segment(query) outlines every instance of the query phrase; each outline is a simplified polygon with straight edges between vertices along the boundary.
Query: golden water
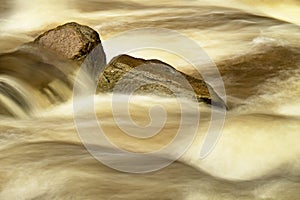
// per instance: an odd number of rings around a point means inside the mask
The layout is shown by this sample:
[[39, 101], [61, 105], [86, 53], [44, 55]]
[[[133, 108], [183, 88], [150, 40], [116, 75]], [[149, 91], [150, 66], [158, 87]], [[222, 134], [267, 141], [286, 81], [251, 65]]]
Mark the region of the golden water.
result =
[[[0, 199], [198, 199], [299, 199], [300, 195], [300, 122], [300, 50], [299, 3], [293, 0], [285, 1], [173, 1], [169, 0], [159, 1], [121, 1], [113, 0], [91, 1], [65, 1], [51, 0], [46, 2], [37, 0], [25, 1], [1, 1], [0, 29], [1, 53], [13, 52], [20, 44], [31, 41], [42, 32], [65, 22], [74, 21], [88, 25], [98, 31], [103, 41], [127, 30], [147, 27], [166, 28], [175, 30], [196, 41], [207, 53], [217, 65], [224, 81], [228, 103], [230, 105], [220, 139], [209, 156], [202, 160], [198, 158], [205, 134], [209, 125], [208, 110], [204, 105], [200, 105], [201, 115], [198, 133], [192, 145], [178, 161], [159, 171], [143, 174], [122, 173], [105, 166], [90, 155], [81, 142], [74, 126], [71, 93], [68, 81], [73, 79], [70, 63], [53, 59], [50, 55], [43, 59], [43, 65], [27, 54], [13, 56], [16, 60], [0, 55], [0, 111], [12, 117], [0, 116]], [[157, 104], [164, 106], [168, 115], [167, 123], [160, 136], [145, 141], [133, 139], [123, 134], [115, 124], [111, 112], [111, 94], [95, 96], [95, 108], [98, 118], [110, 139], [122, 148], [132, 151], [141, 152], [156, 150], [169, 142], [177, 131], [180, 113], [175, 99], [170, 99], [147, 96], [138, 96], [132, 100], [131, 111], [132, 118], [139, 124], [146, 125], [149, 121], [148, 108]], [[157, 58], [169, 63], [183, 71], [197, 75], [186, 63], [175, 56], [167, 53], [148, 50], [132, 52], [132, 55], [147, 58]], [[86, 131], [94, 131], [88, 119], [85, 123]], [[38, 89], [46, 81], [50, 82], [42, 92]], [[82, 109], [86, 109], [85, 99], [82, 99]], [[24, 48], [21, 52], [30, 52], [33, 50]], [[35, 54], [36, 58], [42, 58], [43, 54]], [[59, 99], [54, 98], [53, 93], [58, 94]], [[130, 122], [124, 121], [125, 125], [131, 126]]]

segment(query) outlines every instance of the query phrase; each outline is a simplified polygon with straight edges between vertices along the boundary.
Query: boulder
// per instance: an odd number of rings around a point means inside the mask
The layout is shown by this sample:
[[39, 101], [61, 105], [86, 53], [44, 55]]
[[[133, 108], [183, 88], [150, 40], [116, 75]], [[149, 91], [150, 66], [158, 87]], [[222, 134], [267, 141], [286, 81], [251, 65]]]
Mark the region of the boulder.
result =
[[[168, 64], [158, 60], [146, 60], [139, 58], [135, 58], [128, 55], [121, 55], [112, 59], [103, 72], [99, 77], [97, 92], [112, 92], [129, 93], [140, 94], [144, 94], [171, 97], [185, 97], [189, 98], [193, 96], [200, 102], [211, 104], [212, 98], [214, 101], [214, 105], [225, 106], [223, 101], [214, 91], [211, 87], [202, 80], [192, 77], [177, 70]], [[116, 90], [115, 86], [119, 86]]]
[[48, 50], [51, 50], [61, 56], [68, 59], [75, 60], [81, 60], [85, 58], [87, 54], [91, 52], [97, 45], [101, 45], [101, 41], [97, 32], [91, 28], [74, 22], [70, 22], [47, 31], [35, 39], [34, 43]]
[[[200, 102], [210, 103], [213, 98], [215, 104], [224, 105], [223, 101], [214, 91], [211, 87], [202, 80], [190, 76], [178, 71], [168, 64], [158, 60], [145, 60], [140, 58], [136, 58], [126, 55], [120, 55], [113, 59], [106, 67], [103, 73], [98, 78], [99, 82], [97, 92], [119, 92], [128, 93], [143, 94], [170, 97], [184, 97], [188, 98], [195, 97]], [[98, 33], [90, 27], [71, 22], [47, 31], [34, 40], [34, 44], [46, 51], [49, 50], [55, 54], [68, 59], [82, 62], [89, 53], [93, 53], [92, 59], [86, 60], [85, 64], [90, 68], [89, 71], [91, 78], [95, 78], [97, 67], [102, 65], [106, 65], [106, 60], [104, 51]], [[116, 84], [121, 80], [123, 80], [122, 84]]]

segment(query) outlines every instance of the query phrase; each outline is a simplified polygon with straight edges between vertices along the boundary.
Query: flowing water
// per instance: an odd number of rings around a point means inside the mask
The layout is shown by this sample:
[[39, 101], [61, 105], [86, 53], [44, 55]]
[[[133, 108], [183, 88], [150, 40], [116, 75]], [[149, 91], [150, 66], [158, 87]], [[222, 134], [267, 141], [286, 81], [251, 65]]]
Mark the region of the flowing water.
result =
[[[118, 0], [80, 1], [74, 0], [64, 1], [52, 0], [43, 2], [38, 0], [25, 1], [19, 0], [10, 1], [2, 0], [0, 7], [1, 11], [0, 18], [0, 115], [0, 199], [198, 199], [300, 199], [300, 193], [300, 51], [299, 2], [291, 0], [281, 1], [228, 1], [166, 0], [160, 1], [136, 0], [124, 1]], [[204, 159], [197, 159], [209, 124], [209, 108], [200, 104], [201, 117], [197, 135], [192, 145], [180, 159], [164, 169], [144, 174], [135, 174], [120, 172], [106, 166], [92, 157], [82, 144], [73, 122], [72, 85], [76, 73], [74, 64], [57, 58], [50, 53], [40, 51], [29, 45], [20, 45], [31, 41], [44, 31], [70, 21], [88, 25], [98, 31], [103, 42], [127, 30], [146, 27], [165, 28], [175, 30], [197, 42], [216, 64], [224, 82], [227, 98], [228, 110], [221, 136], [212, 152]], [[169, 143], [177, 131], [181, 113], [175, 99], [147, 96], [135, 96], [130, 106], [132, 118], [140, 125], [147, 125], [150, 119], [148, 109], [157, 104], [164, 106], [168, 116], [166, 124], [159, 136], [146, 140], [133, 139], [127, 136], [116, 126], [111, 111], [111, 94], [95, 95], [95, 106], [96, 114], [105, 132], [115, 144], [129, 151], [144, 152], [156, 150]], [[135, 56], [160, 59], [189, 74], [199, 76], [194, 69], [178, 58], [165, 52], [147, 51], [131, 52]], [[87, 132], [95, 131], [88, 118], [82, 118]], [[81, 104], [83, 111], [87, 106], [84, 97]], [[123, 120], [124, 125], [131, 126], [129, 121]], [[188, 123], [181, 126], [188, 127], [192, 124]], [[125, 166], [129, 163], [118, 163]]]

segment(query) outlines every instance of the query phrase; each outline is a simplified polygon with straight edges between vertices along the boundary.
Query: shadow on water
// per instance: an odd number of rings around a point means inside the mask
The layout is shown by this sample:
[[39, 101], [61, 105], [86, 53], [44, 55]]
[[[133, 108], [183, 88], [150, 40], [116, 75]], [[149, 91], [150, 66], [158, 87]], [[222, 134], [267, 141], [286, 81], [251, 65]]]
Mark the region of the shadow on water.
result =
[[53, 54], [44, 50], [29, 44], [21, 46], [17, 51], [0, 55], [0, 86], [1, 96], [0, 94], [1, 107], [0, 112], [3, 114], [7, 114], [19, 117], [31, 114], [39, 108], [43, 108], [60, 103], [64, 102], [70, 98], [72, 91], [72, 76], [74, 76], [76, 65]]

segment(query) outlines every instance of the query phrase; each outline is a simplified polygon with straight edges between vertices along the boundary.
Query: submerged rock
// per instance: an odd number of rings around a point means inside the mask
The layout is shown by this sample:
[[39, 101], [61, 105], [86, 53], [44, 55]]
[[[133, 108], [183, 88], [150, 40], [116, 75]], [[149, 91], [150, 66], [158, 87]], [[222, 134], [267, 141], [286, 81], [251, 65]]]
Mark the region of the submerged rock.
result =
[[202, 80], [193, 77], [178, 71], [170, 65], [158, 60], [145, 60], [140, 58], [136, 58], [126, 55], [121, 55], [114, 58], [106, 67], [104, 71], [99, 77], [98, 92], [114, 92], [142, 94], [146, 94], [169, 97], [182, 97], [191, 98], [194, 96], [200, 102], [211, 104], [212, 98], [214, 101], [214, 105], [225, 106], [223, 101], [214, 91], [211, 87]]
[[46, 49], [51, 50], [68, 59], [77, 60], [81, 60], [86, 57], [86, 55], [92, 51], [97, 45], [101, 45], [101, 41], [97, 32], [91, 28], [74, 22], [70, 22], [47, 31], [34, 40], [34, 43], [45, 48]]

